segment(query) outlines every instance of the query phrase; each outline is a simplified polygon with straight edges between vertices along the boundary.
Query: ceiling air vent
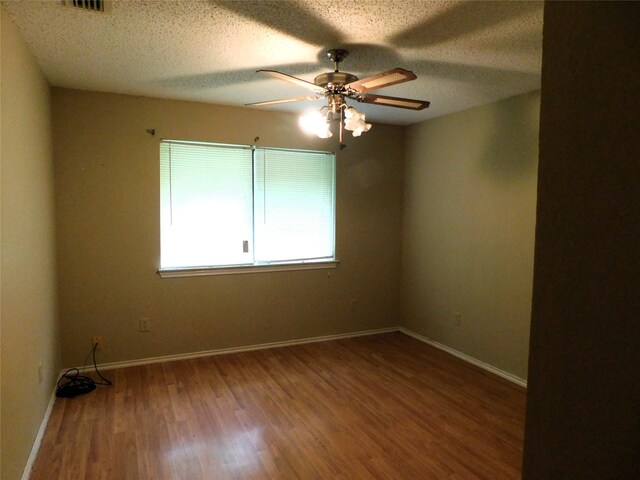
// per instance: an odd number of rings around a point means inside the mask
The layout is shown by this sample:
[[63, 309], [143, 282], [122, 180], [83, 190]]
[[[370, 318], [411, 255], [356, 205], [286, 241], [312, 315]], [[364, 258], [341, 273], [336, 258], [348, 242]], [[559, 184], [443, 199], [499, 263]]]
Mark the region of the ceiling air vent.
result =
[[92, 11], [102, 13], [111, 13], [112, 1], [110, 0], [62, 0], [62, 4], [66, 6], [87, 11]]

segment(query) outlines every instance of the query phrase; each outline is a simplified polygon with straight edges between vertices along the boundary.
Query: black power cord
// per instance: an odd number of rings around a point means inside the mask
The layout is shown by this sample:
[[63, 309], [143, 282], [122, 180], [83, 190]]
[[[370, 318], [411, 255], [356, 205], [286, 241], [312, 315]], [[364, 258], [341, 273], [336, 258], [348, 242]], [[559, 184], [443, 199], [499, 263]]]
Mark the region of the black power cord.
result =
[[56, 391], [56, 397], [74, 397], [79, 395], [88, 393], [96, 389], [96, 385], [112, 385], [111, 381], [104, 377], [98, 369], [96, 361], [96, 350], [98, 345], [96, 342], [92, 349], [87, 355], [83, 364], [83, 372], [89, 355], [92, 355], [93, 360], [93, 364], [95, 371], [102, 381], [98, 382], [88, 376], [80, 375], [80, 370], [77, 368], [71, 368], [64, 372], [58, 381]]

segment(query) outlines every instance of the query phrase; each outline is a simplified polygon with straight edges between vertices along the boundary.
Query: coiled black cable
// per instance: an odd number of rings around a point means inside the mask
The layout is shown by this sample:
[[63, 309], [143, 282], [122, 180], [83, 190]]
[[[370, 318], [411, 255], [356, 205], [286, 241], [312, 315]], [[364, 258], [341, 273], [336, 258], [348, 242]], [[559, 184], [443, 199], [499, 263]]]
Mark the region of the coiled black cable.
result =
[[57, 397], [73, 397], [79, 395], [88, 393], [96, 389], [96, 385], [112, 385], [112, 382], [102, 375], [97, 366], [96, 359], [96, 351], [98, 344], [96, 343], [85, 358], [82, 370], [84, 371], [88, 357], [92, 354], [94, 370], [103, 381], [98, 382], [88, 376], [80, 375], [80, 369], [75, 367], [69, 369], [63, 373], [57, 383], [56, 394]]

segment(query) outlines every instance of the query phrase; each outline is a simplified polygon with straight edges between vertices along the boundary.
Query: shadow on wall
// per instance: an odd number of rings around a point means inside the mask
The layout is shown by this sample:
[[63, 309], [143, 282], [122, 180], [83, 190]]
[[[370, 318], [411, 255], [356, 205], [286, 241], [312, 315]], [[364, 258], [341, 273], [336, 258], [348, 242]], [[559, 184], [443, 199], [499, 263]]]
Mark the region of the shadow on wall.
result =
[[514, 115], [513, 109], [508, 107], [504, 102], [494, 104], [491, 112], [485, 120], [484, 144], [478, 153], [479, 159], [478, 164], [483, 173], [498, 182], [510, 182], [526, 179], [537, 172], [538, 158], [539, 118], [539, 96], [533, 96], [527, 99], [528, 106], [526, 115]]

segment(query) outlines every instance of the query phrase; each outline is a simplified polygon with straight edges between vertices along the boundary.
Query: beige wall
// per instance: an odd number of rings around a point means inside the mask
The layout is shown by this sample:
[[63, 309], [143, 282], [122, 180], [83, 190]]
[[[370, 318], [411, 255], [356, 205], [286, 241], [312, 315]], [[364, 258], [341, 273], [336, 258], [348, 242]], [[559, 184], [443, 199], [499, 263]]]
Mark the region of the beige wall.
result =
[[[2, 468], [0, 476], [4, 480], [12, 480], [20, 478], [45, 411], [59, 370], [57, 323], [56, 316], [53, 175], [50, 121], [50, 89], [14, 25], [0, 7], [1, 15], [1, 284], [1, 411]], [[38, 363], [43, 364], [43, 381], [39, 382]]]
[[[403, 158], [403, 128], [377, 125], [360, 138], [347, 138], [348, 147], [337, 154], [337, 254], [341, 264], [334, 270], [324, 270], [163, 279], [156, 274], [159, 260], [159, 138], [250, 144], [259, 136], [259, 145], [301, 148], [336, 149], [336, 141], [312, 140], [300, 133], [295, 115], [249, 109], [101, 93], [53, 89], [53, 126], [56, 184], [59, 293], [65, 366], [81, 363], [89, 348], [91, 335], [102, 335], [106, 347], [99, 357], [103, 363], [394, 326], [399, 323], [400, 242]], [[140, 317], [150, 317], [152, 330], [146, 334], [137, 330]], [[144, 132], [155, 127], [155, 138]]]
[[[526, 378], [533, 269], [539, 106], [539, 92], [533, 92], [488, 105], [453, 114], [409, 127], [406, 143], [402, 273], [402, 289], [403, 325], [422, 335], [521, 378]], [[454, 321], [454, 313], [462, 314], [459, 327]]]
[[569, 480], [640, 479], [640, 130], [638, 102], [640, 97], [640, 3], [606, 2], [548, 2], [545, 7], [544, 28], [539, 177], [529, 379], [523, 477], [528, 480], [564, 479]]

